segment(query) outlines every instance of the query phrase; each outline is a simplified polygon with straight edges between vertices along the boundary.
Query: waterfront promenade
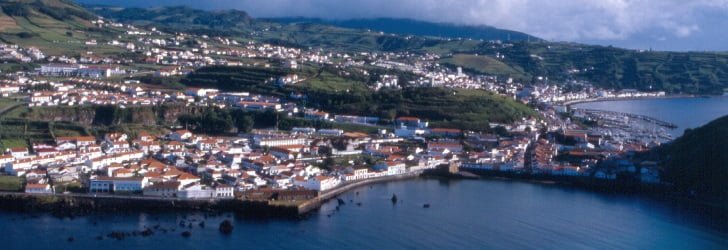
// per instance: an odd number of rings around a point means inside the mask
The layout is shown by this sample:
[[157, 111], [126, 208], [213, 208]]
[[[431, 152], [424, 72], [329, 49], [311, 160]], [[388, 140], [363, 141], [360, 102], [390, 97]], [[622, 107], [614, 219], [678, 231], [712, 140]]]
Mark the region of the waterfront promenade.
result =
[[[244, 204], [245, 202], [254, 203], [261, 203], [258, 201], [252, 201], [237, 199], [217, 199], [211, 198], [185, 199], [170, 197], [156, 197], [137, 195], [128, 195], [92, 193], [63, 193], [47, 194], [15, 192], [0, 192], [0, 199], [35, 199], [40, 200], [44, 198], [56, 198], [67, 204], [69, 200], [78, 201], [86, 201], [100, 206], [100, 202], [104, 202], [112, 204], [127, 203], [128, 206], [133, 207], [135, 203], [141, 207], [147, 207], [153, 204], [157, 204], [161, 207], [185, 207], [193, 209], [200, 208], [211, 208], [207, 205], [215, 205], [220, 203], [231, 202], [233, 207], [225, 206], [227, 208], [234, 208], [235, 204]], [[282, 208], [295, 210], [297, 215], [304, 215], [319, 208], [325, 202], [353, 189], [371, 184], [415, 178], [421, 175], [423, 171], [416, 171], [404, 174], [389, 176], [346, 182], [334, 188], [321, 193], [316, 197], [305, 201], [297, 205], [275, 205], [268, 203], [268, 207], [273, 208]]]
[[395, 181], [409, 179], [417, 177], [421, 175], [423, 171], [417, 171], [400, 175], [388, 176], [368, 179], [350, 182], [345, 183], [337, 187], [327, 191], [323, 192], [316, 197], [298, 205], [298, 210], [299, 214], [305, 214], [313, 210], [317, 209], [325, 202], [353, 189], [364, 186], [379, 183], [391, 181]]

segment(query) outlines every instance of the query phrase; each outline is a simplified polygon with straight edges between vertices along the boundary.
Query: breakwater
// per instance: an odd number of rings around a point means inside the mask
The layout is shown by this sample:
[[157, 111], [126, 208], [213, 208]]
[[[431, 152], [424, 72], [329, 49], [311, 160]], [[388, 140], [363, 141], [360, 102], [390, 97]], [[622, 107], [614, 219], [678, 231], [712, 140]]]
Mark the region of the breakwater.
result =
[[577, 108], [576, 110], [581, 111], [585, 113], [599, 116], [603, 116], [605, 115], [615, 117], [628, 117], [632, 119], [637, 119], [642, 120], [649, 123], [664, 127], [670, 128], [672, 129], [677, 128], [676, 124], [669, 122], [660, 120], [649, 116], [629, 113], [623, 112], [611, 111], [591, 109]]
[[321, 205], [327, 201], [335, 198], [339, 195], [349, 191], [353, 189], [373, 184], [386, 182], [393, 181], [397, 181], [415, 178], [421, 175], [422, 172], [415, 172], [406, 174], [393, 176], [389, 176], [364, 180], [348, 183], [322, 193], [318, 196], [303, 203], [298, 205], [297, 209], [298, 213], [302, 215], [307, 214], [321, 207]]

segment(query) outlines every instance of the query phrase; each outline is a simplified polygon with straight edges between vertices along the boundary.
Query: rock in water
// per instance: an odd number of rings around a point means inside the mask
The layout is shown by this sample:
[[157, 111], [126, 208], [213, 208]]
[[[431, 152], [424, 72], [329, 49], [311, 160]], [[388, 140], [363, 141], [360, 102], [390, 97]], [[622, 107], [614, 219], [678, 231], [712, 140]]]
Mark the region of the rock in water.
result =
[[153, 232], [150, 228], [148, 228], [146, 229], [142, 231], [141, 230], [141, 235], [145, 237], [150, 236], [154, 233]]
[[229, 220], [224, 220], [220, 225], [219, 227], [219, 231], [224, 234], [228, 234], [232, 233], [233, 229], [233, 226], [231, 221]]
[[66, 240], [69, 242], [73, 242], [74, 241], [74, 237], [70, 237]]
[[189, 231], [185, 231], [181, 233], [181, 237], [182, 236], [186, 238], [189, 238], [191, 236], [191, 232]]
[[395, 203], [396, 204], [398, 200], [397, 196], [394, 194], [393, 195], [391, 199], [392, 203]]
[[425, 204], [424, 203], [423, 208], [429, 208], [430, 206], [430, 204]]
[[345, 201], [343, 199], [339, 198], [337, 200], [339, 205], [345, 205]]

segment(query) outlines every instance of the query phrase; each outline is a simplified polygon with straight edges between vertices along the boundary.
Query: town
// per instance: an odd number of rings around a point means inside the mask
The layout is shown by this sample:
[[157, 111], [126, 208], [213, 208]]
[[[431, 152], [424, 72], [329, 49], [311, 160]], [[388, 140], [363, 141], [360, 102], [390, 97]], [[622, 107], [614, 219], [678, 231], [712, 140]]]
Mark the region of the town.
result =
[[[111, 132], [95, 135], [57, 136], [45, 141], [26, 140], [25, 146], [5, 147], [0, 160], [4, 175], [22, 178], [24, 192], [34, 194], [82, 194], [156, 197], [162, 199], [221, 199], [270, 200], [274, 197], [297, 196], [310, 198], [367, 180], [385, 180], [392, 177], [416, 176], [428, 170], [445, 169], [455, 173], [462, 171], [483, 171], [534, 175], [563, 176], [612, 180], [625, 173], [646, 184], [660, 184], [660, 168], [653, 162], [631, 163], [629, 157], [671, 139], [664, 132], [671, 127], [646, 118], [632, 117], [634, 122], [624, 122], [624, 116], [570, 108], [572, 103], [605, 99], [659, 97], [665, 96], [664, 92], [617, 91], [597, 88], [585, 82], [569, 81], [568, 86], [580, 86], [577, 92], [538, 76], [536, 84], [525, 84], [513, 79], [468, 72], [462, 68], [441, 65], [437, 54], [419, 53], [340, 52], [314, 48], [304, 49], [264, 43], [178, 33], [174, 34], [98, 19], [94, 23], [98, 28], [124, 32], [114, 40], [103, 43], [96, 40], [86, 41], [87, 52], [81, 56], [47, 55], [37, 48], [0, 44], [0, 60], [38, 64], [34, 70], [3, 73], [0, 94], [12, 104], [5, 112], [19, 107], [37, 109], [52, 107], [111, 106], [123, 109], [135, 107], [173, 105], [275, 113], [281, 116], [337, 124], [349, 124], [372, 128], [370, 132], [336, 128], [295, 127], [285, 131], [276, 127], [216, 135], [197, 133], [180, 124], [153, 132], [141, 130], [137, 133]], [[339, 75], [360, 75], [372, 79], [365, 88], [374, 91], [409, 87], [422, 88], [479, 89], [529, 105], [538, 112], [538, 116], [523, 118], [511, 124], [490, 123], [489, 132], [430, 126], [428, 120], [415, 116], [398, 116], [386, 123], [379, 114], [360, 115], [332, 113], [306, 106], [301, 93], [291, 93], [289, 99], [264, 93], [227, 91], [215, 88], [177, 86], [151, 83], [149, 79], [178, 79], [208, 66], [235, 66], [267, 69], [282, 68], [294, 73], [263, 79], [258, 82], [272, 88], [301, 84], [320, 73], [313, 69], [324, 66], [336, 69]], [[100, 49], [124, 52], [111, 55], [95, 54]], [[506, 42], [492, 41], [492, 47], [512, 46]]]

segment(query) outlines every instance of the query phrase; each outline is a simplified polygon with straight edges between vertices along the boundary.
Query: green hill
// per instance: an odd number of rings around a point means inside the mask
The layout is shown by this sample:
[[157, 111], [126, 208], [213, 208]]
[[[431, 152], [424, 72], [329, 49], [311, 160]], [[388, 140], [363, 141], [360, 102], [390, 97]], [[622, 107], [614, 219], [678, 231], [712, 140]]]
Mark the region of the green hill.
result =
[[728, 152], [728, 119], [728, 115], [713, 121], [702, 127], [693, 130], [689, 130], [682, 136], [670, 144], [658, 149], [657, 153], [665, 158], [665, 168], [663, 180], [674, 184], [679, 190], [687, 192], [694, 192], [698, 197], [717, 198], [721, 201], [728, 202]]
[[[574, 80], [586, 80], [598, 86], [617, 89], [662, 90], [672, 93], [701, 94], [722, 94], [724, 89], [728, 88], [728, 53], [714, 52], [685, 52], [639, 51], [603, 46], [537, 41], [515, 41], [506, 46], [474, 40], [455, 40], [426, 37], [383, 34], [366, 30], [343, 28], [315, 22], [275, 22], [268, 20], [253, 19], [244, 12], [235, 10], [217, 11], [206, 11], [183, 7], [168, 7], [148, 9], [104, 7], [90, 7], [95, 15], [67, 0], [1, 0], [0, 5], [0, 41], [43, 48], [46, 53], [53, 55], [77, 55], [89, 50], [98, 51], [98, 54], [112, 54], [121, 52], [120, 48], [108, 46], [104, 42], [117, 37], [113, 30], [95, 28], [91, 23], [96, 14], [120, 21], [143, 26], [153, 26], [165, 31], [227, 36], [241, 40], [252, 40], [297, 47], [320, 47], [345, 52], [368, 51], [395, 51], [428, 52], [443, 55], [441, 63], [453, 67], [460, 66], [469, 71], [515, 78], [529, 83], [540, 77], [546, 77], [553, 82], [564, 82]], [[100, 44], [92, 48], [83, 44], [90, 39], [96, 39]]]
[[365, 83], [353, 77], [342, 77], [325, 68], [318, 75], [298, 84], [279, 88], [262, 80], [286, 74], [285, 71], [274, 69], [261, 69], [241, 67], [227, 67], [215, 66], [200, 69], [184, 78], [181, 83], [191, 86], [217, 88], [229, 91], [247, 91], [286, 98], [290, 93], [303, 93], [307, 96], [305, 106], [339, 114], [374, 116], [390, 119], [400, 116], [417, 116], [431, 121], [434, 126], [449, 127], [481, 131], [489, 131], [489, 122], [508, 123], [524, 117], [538, 115], [534, 110], [509, 98], [500, 96], [481, 90], [461, 90], [441, 88], [406, 88], [402, 90], [387, 90], [373, 91], [365, 87]]
[[388, 18], [359, 19], [341, 20], [328, 20], [316, 18], [271, 18], [270, 21], [284, 23], [313, 23], [355, 29], [366, 29], [401, 35], [408, 35], [451, 38], [479, 39], [488, 40], [518, 41], [531, 40], [542, 40], [538, 38], [524, 33], [510, 30], [499, 29], [494, 27], [481, 25], [462, 25], [443, 23], [435, 23], [410, 19]]
[[[48, 54], [53, 55], [77, 55], [90, 49], [84, 45], [86, 41], [92, 39], [104, 41], [114, 36], [93, 26], [92, 21], [97, 19], [97, 15], [92, 13], [68, 0], [0, 0], [0, 42], [38, 47]], [[113, 47], [101, 45], [93, 48], [104, 53], [114, 53], [120, 51]]]
[[[251, 39], [276, 44], [304, 47], [321, 47], [342, 51], [406, 51], [438, 53], [444, 56], [442, 63], [452, 66], [461, 66], [467, 70], [521, 79], [528, 83], [540, 76], [547, 77], [552, 81], [561, 82], [573, 80], [587, 80], [598, 86], [619, 89], [662, 90], [672, 93], [711, 94], [722, 94], [724, 88], [728, 88], [728, 53], [710, 52], [680, 52], [640, 51], [601, 46], [540, 41], [514, 41], [511, 46], [501, 46], [492, 43], [473, 40], [455, 40], [416, 36], [389, 35], [371, 31], [338, 27], [316, 22], [274, 22], [267, 20], [252, 19], [241, 11], [204, 11], [183, 7], [170, 7], [150, 9], [131, 9], [104, 7], [92, 7], [96, 13], [109, 18], [141, 25], [152, 24], [156, 27], [169, 31], [193, 32], [198, 34], [227, 35], [243, 39]], [[496, 59], [496, 54], [503, 55]]]
[[[484, 55], [494, 55], [498, 53], [504, 56], [502, 62], [515, 68], [520, 68], [533, 76], [545, 76], [552, 80], [587, 80], [599, 86], [619, 89], [664, 90], [672, 93], [713, 94], [722, 94], [723, 89], [728, 87], [728, 53], [716, 52], [677, 52], [655, 51], [637, 51], [604, 46], [598, 46], [568, 43], [532, 42], [515, 42], [514, 46], [503, 48], [495, 48], [491, 46], [482, 46], [468, 50], [464, 48], [463, 52]], [[568, 72], [574, 69], [580, 72]]]

